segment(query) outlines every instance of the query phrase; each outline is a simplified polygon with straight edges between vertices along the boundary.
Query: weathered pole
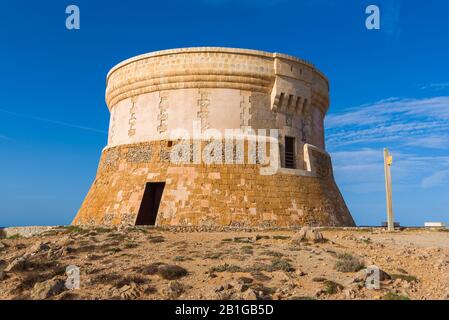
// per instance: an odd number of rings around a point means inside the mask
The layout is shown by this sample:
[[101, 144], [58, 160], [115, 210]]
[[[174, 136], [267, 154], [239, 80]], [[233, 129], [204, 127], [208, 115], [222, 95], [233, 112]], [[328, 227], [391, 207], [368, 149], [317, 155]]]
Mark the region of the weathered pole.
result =
[[391, 171], [391, 167], [393, 160], [392, 156], [389, 152], [385, 147], [384, 152], [384, 164], [385, 176], [386, 194], [387, 216], [387, 221], [388, 231], [394, 231], [394, 218], [392, 202], [392, 188]]

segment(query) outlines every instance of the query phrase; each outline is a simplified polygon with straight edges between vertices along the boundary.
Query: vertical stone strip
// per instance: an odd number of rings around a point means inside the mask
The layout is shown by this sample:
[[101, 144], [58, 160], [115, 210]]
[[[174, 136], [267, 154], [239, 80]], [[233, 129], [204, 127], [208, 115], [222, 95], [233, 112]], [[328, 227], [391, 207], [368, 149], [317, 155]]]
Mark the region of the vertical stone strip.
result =
[[199, 97], [198, 104], [199, 110], [197, 114], [197, 116], [200, 120], [201, 124], [201, 130], [203, 131], [209, 129], [208, 116], [209, 113], [208, 108], [210, 104], [209, 94], [206, 90], [200, 89], [199, 92]]
[[[168, 140], [169, 136], [167, 130], [168, 109], [169, 105], [169, 93], [166, 91], [161, 91], [160, 94], [159, 110], [158, 119], [158, 125], [157, 129], [161, 140]], [[165, 144], [161, 143], [159, 153], [160, 161], [164, 162], [168, 162], [170, 159], [170, 153], [167, 149]]]
[[110, 126], [108, 139], [108, 143], [109, 145], [113, 144], [113, 140], [115, 136], [115, 129], [116, 121], [115, 116], [116, 112], [116, 107], [114, 107], [111, 109], [111, 113], [110, 122], [111, 120]]
[[305, 143], [309, 142], [311, 138], [312, 134], [312, 129], [313, 125], [312, 120], [312, 110], [309, 103], [307, 99], [305, 99], [304, 102], [301, 115], [301, 131], [302, 141]]
[[251, 109], [251, 92], [249, 91], [241, 91], [240, 113], [240, 123], [241, 129], [247, 129], [251, 127], [251, 120], [252, 116]]
[[137, 97], [135, 96], [134, 95], [131, 99], [132, 107], [131, 105], [130, 112], [130, 117], [128, 122], [129, 124], [128, 136], [131, 137], [135, 135], [136, 131], [135, 127], [136, 123], [136, 103]]
[[159, 112], [158, 117], [158, 122], [159, 124], [157, 128], [161, 140], [165, 140], [168, 139], [167, 134], [167, 126], [168, 112], [167, 114], [168, 107], [169, 101], [168, 103], [168, 98], [169, 94], [165, 91], [166, 92], [160, 92]]

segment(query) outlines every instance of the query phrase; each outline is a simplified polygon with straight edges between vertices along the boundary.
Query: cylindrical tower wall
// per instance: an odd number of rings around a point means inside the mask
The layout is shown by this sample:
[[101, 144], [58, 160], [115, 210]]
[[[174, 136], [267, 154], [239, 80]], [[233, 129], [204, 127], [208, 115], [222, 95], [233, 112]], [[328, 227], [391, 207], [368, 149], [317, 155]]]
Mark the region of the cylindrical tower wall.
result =
[[[312, 223], [332, 225], [354, 224], [333, 179], [330, 159], [325, 151], [323, 121], [329, 105], [329, 87], [327, 79], [312, 64], [287, 55], [251, 50], [207, 47], [159, 51], [129, 59], [114, 67], [107, 76], [106, 100], [110, 113], [108, 144], [104, 150], [95, 182], [76, 218], [74, 223], [135, 224], [142, 209], [145, 187], [149, 183], [158, 181], [165, 184], [156, 224], [197, 224], [282, 225]], [[193, 138], [197, 128], [203, 131], [213, 129], [223, 134], [230, 129], [244, 130], [278, 129], [279, 159], [282, 167], [274, 176], [258, 177], [260, 164], [229, 165], [225, 164], [210, 166], [200, 164], [178, 165], [167, 162], [167, 154], [172, 146], [171, 135], [174, 131], [182, 129]], [[270, 202], [257, 202], [257, 189], [273, 194]]]

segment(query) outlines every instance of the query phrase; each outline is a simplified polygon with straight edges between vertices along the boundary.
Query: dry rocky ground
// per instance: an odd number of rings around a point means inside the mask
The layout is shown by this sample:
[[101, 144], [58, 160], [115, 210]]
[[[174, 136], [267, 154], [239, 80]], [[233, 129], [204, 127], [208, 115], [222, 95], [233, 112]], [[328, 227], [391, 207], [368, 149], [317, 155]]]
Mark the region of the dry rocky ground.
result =
[[[268, 231], [186, 232], [177, 229], [137, 228], [112, 229], [102, 228], [81, 229], [77, 227], [61, 227], [30, 238], [12, 237], [0, 240], [0, 299], [256, 299], [449, 299], [449, 231], [411, 229], [389, 233], [379, 229], [330, 229], [294, 231]], [[381, 290], [367, 290], [364, 281], [366, 275], [365, 266], [376, 265], [384, 271]], [[67, 277], [65, 273], [67, 265], [77, 265], [80, 269], [80, 289], [68, 290], [64, 284]]]

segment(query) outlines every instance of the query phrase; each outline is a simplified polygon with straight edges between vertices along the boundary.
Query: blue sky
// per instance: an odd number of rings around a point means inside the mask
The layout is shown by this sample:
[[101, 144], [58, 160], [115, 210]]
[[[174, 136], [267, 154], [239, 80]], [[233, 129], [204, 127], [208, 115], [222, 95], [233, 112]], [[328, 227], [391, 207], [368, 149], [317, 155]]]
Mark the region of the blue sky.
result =
[[[109, 114], [104, 101], [105, 79], [108, 70], [118, 62], [135, 55], [155, 50], [193, 46], [222, 46], [247, 48], [288, 53], [313, 62], [329, 77], [331, 85], [331, 108], [326, 121], [328, 150], [333, 156], [335, 176], [350, 209], [358, 225], [377, 224], [385, 219], [385, 199], [383, 178], [382, 147], [389, 147], [395, 158], [393, 170], [394, 208], [397, 219], [404, 225], [421, 225], [425, 221], [449, 221], [449, 26], [447, 1], [390, 0], [348, 1], [319, 0], [287, 1], [252, 0], [136, 1], [75, 1], [70, 3], [62, 1], [7, 2], [0, 12], [0, 225], [27, 225], [68, 224], [75, 215], [94, 178], [101, 150], [106, 145]], [[78, 5], [81, 12], [81, 30], [71, 32], [65, 28], [65, 7], [70, 4]], [[381, 8], [381, 30], [368, 31], [365, 27], [365, 8], [372, 3]]]

